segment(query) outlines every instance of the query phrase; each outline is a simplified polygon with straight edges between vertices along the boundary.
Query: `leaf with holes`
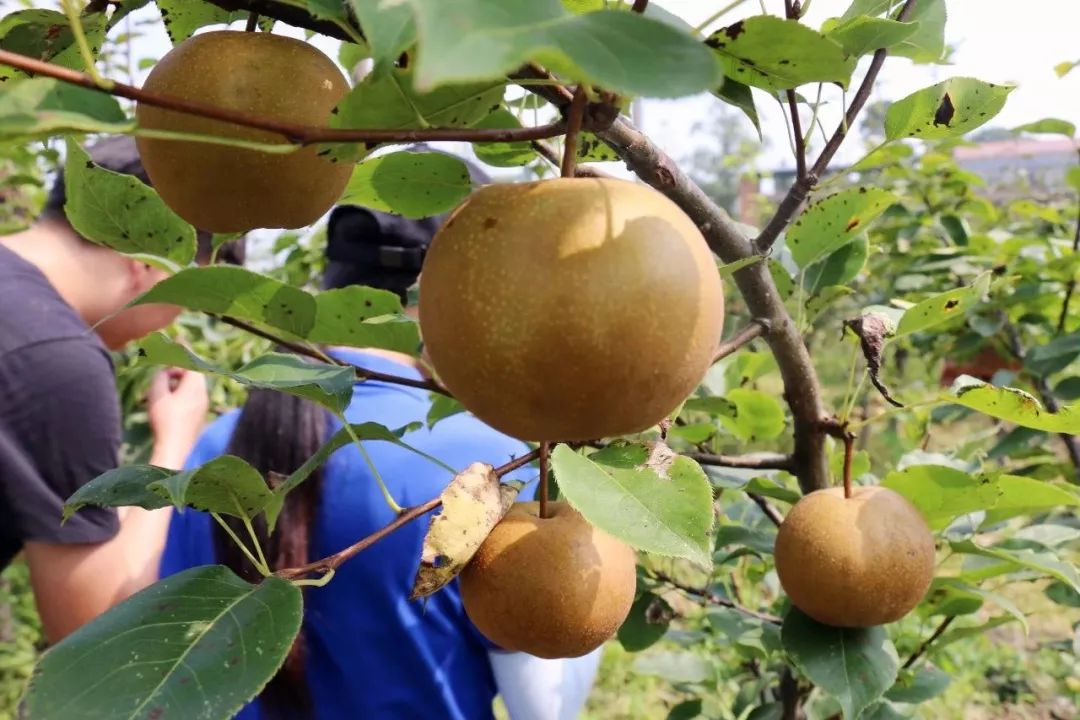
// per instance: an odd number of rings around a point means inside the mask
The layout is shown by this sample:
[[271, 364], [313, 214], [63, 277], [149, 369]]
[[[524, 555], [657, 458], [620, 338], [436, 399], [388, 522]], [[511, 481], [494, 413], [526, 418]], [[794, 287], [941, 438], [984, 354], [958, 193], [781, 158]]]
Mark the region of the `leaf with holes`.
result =
[[223, 9], [205, 0], [156, 0], [166, 32], [173, 44], [178, 44], [189, 38], [200, 28], [210, 25], [223, 25], [246, 18], [248, 13], [240, 11], [231, 11]]
[[624, 649], [630, 652], [639, 652], [655, 644], [665, 635], [675, 614], [673, 608], [661, 597], [650, 592], [643, 592], [634, 602], [626, 619], [618, 630], [617, 639]]
[[179, 509], [190, 506], [202, 511], [211, 512], [243, 518], [253, 518], [263, 510], [271, 498], [271, 492], [261, 474], [241, 458], [230, 455], [222, 455], [192, 470], [176, 473], [151, 483], [150, 489], [163, 494]]
[[960, 136], [983, 125], [994, 117], [1003, 108], [1009, 93], [1016, 87], [1008, 85], [998, 85], [967, 77], [955, 77], [916, 92], [892, 104], [886, 112], [885, 125], [886, 139], [892, 140], [909, 137], [924, 140], [934, 140]]
[[856, 57], [871, 53], [882, 48], [889, 49], [910, 37], [918, 30], [918, 24], [913, 22], [900, 22], [884, 18], [876, 18], [865, 16], [858, 16], [827, 31], [825, 36], [840, 44], [846, 53]]
[[711, 544], [709, 536], [713, 520], [711, 488], [705, 474], [696, 463], [661, 446], [636, 443], [612, 445], [585, 458], [563, 444], [556, 447], [551, 456], [551, 465], [561, 493], [589, 522], [638, 549], [656, 554], [687, 558], [707, 568], [711, 563]]
[[211, 266], [186, 269], [162, 281], [135, 300], [132, 304], [169, 303], [193, 310], [227, 316], [246, 321], [264, 324], [304, 338], [315, 325], [316, 300], [307, 292], [270, 277], [237, 267]]
[[87, 133], [127, 133], [135, 127], [134, 121], [127, 118], [116, 100], [108, 95], [48, 78], [40, 77], [26, 80], [9, 80], [0, 98], [0, 140], [24, 140], [70, 132]]
[[342, 346], [362, 348], [380, 348], [415, 355], [419, 346], [419, 328], [416, 322], [404, 315], [400, 298], [394, 292], [356, 285], [324, 291], [315, 296], [316, 310], [314, 324], [306, 336], [309, 341], [329, 346]]
[[138, 593], [76, 631], [48, 651], [37, 666], [26, 699], [28, 716], [38, 718], [231, 718], [266, 685], [281, 666], [299, 630], [302, 614], [302, 597], [299, 588], [289, 582], [272, 576], [253, 586], [223, 566], [203, 566], [174, 575]]
[[813, 683], [825, 691], [839, 702], [847, 719], [854, 720], [862, 710], [879, 698], [893, 685], [898, 673], [899, 664], [896, 651], [884, 628], [876, 627], [854, 629], [830, 627], [816, 622], [794, 607], [784, 618], [781, 636], [783, 645], [793, 663]]
[[1037, 399], [1026, 392], [1017, 388], [997, 387], [968, 376], [961, 376], [954, 384], [949, 393], [943, 394], [942, 399], [964, 406], [990, 416], [1032, 429], [1075, 435], [1080, 434], [1080, 407], [1069, 405], [1062, 407], [1057, 412], [1050, 412]]
[[412, 218], [421, 218], [441, 214], [454, 208], [472, 191], [472, 185], [467, 166], [459, 158], [440, 152], [408, 152], [402, 151], [366, 160], [357, 165], [339, 203], [344, 204], [355, 204]]
[[578, 14], [569, 11], [557, 0], [536, 0], [526, 3], [507, 3], [502, 0], [409, 0], [415, 12], [421, 46], [417, 63], [417, 86], [424, 89], [500, 77], [531, 60], [551, 69], [567, 80], [587, 83], [623, 94], [662, 97], [681, 97], [719, 86], [721, 72], [712, 56], [690, 33], [653, 18], [614, 9]]
[[96, 477], [79, 488], [65, 503], [62, 516], [65, 522], [76, 512], [86, 506], [113, 507], [135, 506], [147, 509], [156, 509], [168, 506], [170, 502], [166, 497], [150, 488], [153, 483], [171, 476], [175, 471], [149, 465], [131, 465], [114, 469]]
[[991, 273], [982, 273], [970, 286], [953, 289], [930, 297], [905, 310], [897, 325], [895, 337], [901, 337], [927, 329], [962, 316], [972, 307], [981, 302], [990, 289]]
[[67, 144], [68, 155], [65, 167], [66, 215], [73, 228], [82, 236], [94, 242], [124, 253], [150, 255], [183, 264], [191, 262], [195, 254], [195, 229], [164, 204], [154, 190], [133, 176], [105, 170], [92, 163], [87, 153], [72, 139]]
[[812, 203], [803, 214], [787, 231], [786, 243], [797, 265], [802, 269], [824, 258], [840, 248], [850, 243], [860, 234], [886, 209], [898, 200], [893, 193], [878, 188], [861, 187], [841, 191]]
[[812, 82], [835, 82], [846, 88], [856, 65], [856, 58], [849, 56], [837, 42], [795, 20], [789, 20], [767, 15], [757, 15], [735, 23], [710, 35], [705, 44], [713, 49], [721, 60], [725, 75], [741, 83], [771, 91], [790, 89]]
[[423, 541], [419, 566], [410, 596], [410, 601], [430, 596], [450, 582], [461, 572], [514, 502], [522, 483], [501, 484], [491, 465], [475, 462], [461, 473], [457, 474], [440, 495], [442, 503], [440, 510], [430, 518], [428, 529]]
[[355, 374], [352, 368], [304, 360], [297, 355], [272, 352], [259, 356], [235, 370], [219, 367], [202, 359], [183, 346], [172, 341], [164, 333], [156, 332], [139, 341], [138, 352], [141, 361], [148, 364], [176, 367], [227, 377], [248, 387], [279, 391], [315, 402], [336, 413], [342, 413], [351, 401]]

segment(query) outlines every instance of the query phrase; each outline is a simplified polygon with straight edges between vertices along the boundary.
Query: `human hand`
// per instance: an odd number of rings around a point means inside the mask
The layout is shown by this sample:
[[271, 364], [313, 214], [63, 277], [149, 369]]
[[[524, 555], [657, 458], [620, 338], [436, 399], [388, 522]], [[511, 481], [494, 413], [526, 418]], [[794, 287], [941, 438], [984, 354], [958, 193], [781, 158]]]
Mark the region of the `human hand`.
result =
[[147, 403], [150, 427], [154, 436], [154, 454], [158, 460], [152, 464], [180, 467], [195, 443], [205, 421], [209, 406], [209, 401], [205, 377], [198, 373], [176, 368], [170, 368], [155, 374], [147, 393]]

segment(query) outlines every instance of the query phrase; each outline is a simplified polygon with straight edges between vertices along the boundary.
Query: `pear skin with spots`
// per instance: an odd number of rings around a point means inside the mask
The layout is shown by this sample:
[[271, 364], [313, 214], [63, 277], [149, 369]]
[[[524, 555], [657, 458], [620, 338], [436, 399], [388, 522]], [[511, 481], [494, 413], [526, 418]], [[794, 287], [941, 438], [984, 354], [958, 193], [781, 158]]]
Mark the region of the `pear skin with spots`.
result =
[[506, 434], [529, 441], [585, 440], [640, 432], [662, 421], [697, 387], [713, 359], [723, 326], [723, 295], [716, 261], [697, 227], [673, 202], [647, 186], [615, 179], [563, 178], [530, 183], [489, 185], [477, 191], [455, 210], [433, 240], [420, 280], [419, 316], [425, 347], [437, 375], [458, 400], [477, 417]]
[[802, 498], [787, 515], [780, 527], [775, 546], [776, 569], [782, 586], [793, 604], [813, 619], [830, 626], [858, 628], [891, 623], [905, 616], [922, 600], [933, 578], [935, 565], [935, 545], [932, 533], [919, 511], [901, 495], [887, 488], [867, 486], [853, 488], [851, 498], [845, 498], [841, 487], [815, 491]]

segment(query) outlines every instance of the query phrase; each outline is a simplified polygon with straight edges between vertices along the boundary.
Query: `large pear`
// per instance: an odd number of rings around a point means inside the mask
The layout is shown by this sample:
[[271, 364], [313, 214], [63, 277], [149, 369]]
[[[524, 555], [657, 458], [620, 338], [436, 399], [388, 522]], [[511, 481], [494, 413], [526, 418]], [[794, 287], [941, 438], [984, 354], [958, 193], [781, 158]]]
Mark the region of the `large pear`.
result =
[[644, 185], [614, 179], [557, 179], [530, 183], [485, 186], [469, 197], [452, 215], [433, 240], [420, 280], [420, 320], [425, 346], [434, 370], [453, 395], [479, 418], [509, 435], [532, 441], [584, 440], [640, 432], [664, 419], [697, 387], [713, 358], [723, 326], [723, 296], [716, 262], [695, 224], [670, 200]]
[[[312, 145], [288, 154], [275, 154], [218, 144], [137, 137], [138, 148], [149, 178], [167, 205], [197, 228], [218, 233], [241, 232], [257, 228], [299, 228], [313, 223], [340, 197], [352, 171], [352, 164], [333, 162]], [[319, 50], [301, 40], [267, 33], [217, 31], [194, 36], [176, 46], [157, 63], [144, 84], [145, 91], [236, 111], [258, 118], [324, 127], [334, 107], [349, 90], [348, 82], [334, 63]], [[279, 144], [287, 142], [282, 135], [139, 103], [136, 112], [139, 128]]]
[[487, 638], [505, 650], [523, 652], [543, 658], [579, 657], [593, 650], [616, 633], [629, 612], [636, 590], [635, 553], [629, 546], [589, 524], [578, 512], [563, 502], [548, 503], [548, 518], [540, 519], [538, 502], [516, 503], [490, 534], [460, 576], [461, 597], [469, 618]]
[[886, 487], [854, 487], [851, 498], [845, 498], [841, 487], [811, 492], [794, 506], [782, 523], [775, 544], [776, 569], [782, 586], [794, 605], [818, 622], [839, 627], [866, 627], [894, 622], [910, 612], [922, 599], [933, 577], [935, 564], [935, 545], [933, 536], [922, 516], [904, 497]]

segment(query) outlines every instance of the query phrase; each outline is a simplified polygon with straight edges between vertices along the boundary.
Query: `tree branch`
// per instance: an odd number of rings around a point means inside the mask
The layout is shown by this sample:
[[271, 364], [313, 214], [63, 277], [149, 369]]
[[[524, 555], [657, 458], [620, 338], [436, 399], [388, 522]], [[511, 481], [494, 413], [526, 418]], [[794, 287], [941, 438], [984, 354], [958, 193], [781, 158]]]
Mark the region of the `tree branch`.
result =
[[[334, 554], [298, 567], [278, 570], [275, 575], [289, 580], [298, 579], [314, 573], [325, 573], [335, 569], [376, 542], [417, 518], [441, 506], [441, 495], [422, 504], [405, 509], [391, 522], [348, 547]], [[501, 477], [537, 459], [539, 451], [535, 450], [493, 470], [497, 476]]]
[[[555, 168], [559, 169], [561, 165], [561, 160], [556, 150], [547, 143], [539, 140], [531, 141], [532, 148]], [[574, 173], [575, 177], [606, 178], [614, 178], [610, 174], [596, 168], [578, 164], [575, 169]]]
[[[1057, 325], [1057, 332], [1059, 335], [1065, 332], [1067, 323], [1071, 299], [1076, 289], [1077, 282], [1074, 276], [1067, 284], [1065, 295], [1063, 300], [1062, 307]], [[1074, 238], [1072, 249], [1074, 256], [1080, 251], [1080, 195], [1078, 195], [1078, 213]]]
[[902, 666], [902, 669], [909, 669], [916, 663], [918, 659], [924, 655], [929, 648], [948, 628], [955, 619], [955, 616], [950, 616], [945, 618], [927, 639], [923, 641]]
[[278, 134], [291, 144], [302, 146], [326, 142], [403, 143], [443, 140], [471, 142], [507, 142], [537, 140], [559, 136], [565, 133], [565, 124], [560, 121], [541, 126], [503, 129], [463, 128], [385, 129], [341, 129], [303, 125], [272, 120], [246, 113], [150, 92], [120, 82], [111, 82], [106, 86], [98, 85], [90, 75], [8, 51], [0, 50], [0, 62], [36, 75], [42, 75], [100, 92], [169, 110], [222, 121]]
[[792, 463], [790, 456], [774, 453], [741, 456], [737, 455], [729, 455], [695, 452], [682, 453], [702, 465], [704, 465], [751, 469], [791, 470]]
[[317, 349], [284, 339], [247, 322], [231, 317], [213, 315], [224, 323], [265, 339], [296, 354], [308, 357], [325, 363], [329, 359], [332, 364], [344, 367], [352, 367], [360, 381], [371, 380], [432, 391], [451, 397], [449, 391], [433, 380], [421, 380], [379, 372], [351, 364], [321, 353]]
[[651, 571], [651, 575], [653, 579], [667, 584], [687, 594], [702, 598], [709, 603], [729, 608], [746, 615], [772, 624], [780, 625], [783, 621], [779, 617], [747, 608], [720, 596], [707, 590], [687, 585], [678, 581], [661, 571]]
[[805, 138], [802, 132], [797, 100], [795, 90], [791, 89], [786, 92], [791, 115], [791, 120], [795, 146], [796, 175], [797, 181], [805, 182], [807, 173], [806, 162], [806, 149]]
[[748, 497], [759, 506], [762, 511], [771, 522], [778, 527], [783, 523], [783, 517], [775, 507], [764, 497], [755, 493], [747, 492]]
[[[870, 65], [841, 122], [827, 142], [814, 164], [803, 177], [797, 178], [780, 203], [776, 213], [762, 230], [754, 242], [757, 253], [766, 254], [781, 233], [799, 212], [811, 189], [825, 171], [852, 127], [859, 113], [869, 97], [887, 55], [887, 49], [882, 48], [875, 51]], [[908, 17], [914, 9], [917, 0], [906, 0], [896, 19], [902, 21]]]
[[762, 335], [766, 330], [766, 322], [754, 321], [728, 340], [723, 342], [719, 345], [716, 353], [713, 359], [713, 364], [730, 355], [745, 345]]

